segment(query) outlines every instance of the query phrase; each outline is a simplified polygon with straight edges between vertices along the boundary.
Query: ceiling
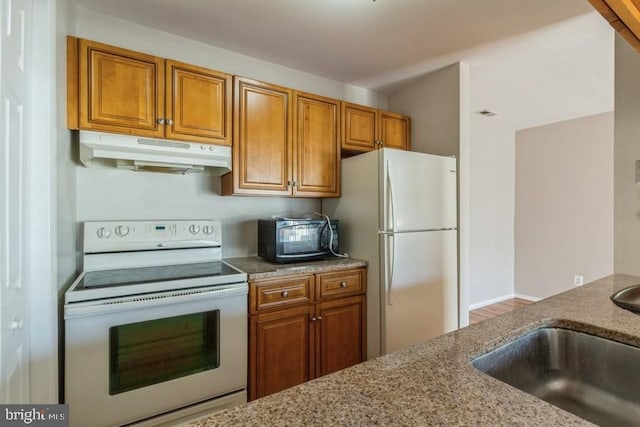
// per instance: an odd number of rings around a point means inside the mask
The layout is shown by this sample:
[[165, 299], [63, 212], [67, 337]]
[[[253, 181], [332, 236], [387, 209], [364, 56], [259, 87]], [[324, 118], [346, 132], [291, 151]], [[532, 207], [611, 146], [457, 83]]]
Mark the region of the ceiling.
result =
[[292, 0], [74, 0], [77, 5], [96, 12], [113, 16], [229, 50], [341, 82], [372, 89], [380, 89], [395, 82], [422, 74], [444, 65], [443, 57], [450, 63], [464, 59], [464, 53], [490, 43], [544, 27], [592, 11], [586, 0]]

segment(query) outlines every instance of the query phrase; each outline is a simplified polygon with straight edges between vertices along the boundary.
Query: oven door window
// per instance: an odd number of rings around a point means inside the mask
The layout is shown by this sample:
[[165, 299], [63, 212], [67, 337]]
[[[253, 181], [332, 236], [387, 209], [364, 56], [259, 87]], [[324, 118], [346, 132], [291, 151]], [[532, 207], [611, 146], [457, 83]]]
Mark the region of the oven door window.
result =
[[220, 361], [220, 310], [190, 314], [110, 327], [110, 387], [109, 394], [113, 395], [219, 367]]

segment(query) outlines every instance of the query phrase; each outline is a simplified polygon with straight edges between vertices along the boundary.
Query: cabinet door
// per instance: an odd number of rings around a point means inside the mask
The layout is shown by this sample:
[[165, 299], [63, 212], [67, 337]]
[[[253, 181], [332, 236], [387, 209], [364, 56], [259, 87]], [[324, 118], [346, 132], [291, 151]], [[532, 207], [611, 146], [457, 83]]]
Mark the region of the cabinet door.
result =
[[164, 137], [164, 125], [157, 124], [164, 111], [164, 59], [86, 40], [79, 40], [79, 93], [80, 97], [79, 114], [79, 122], [80, 128], [156, 137]]
[[294, 180], [293, 195], [305, 197], [336, 197], [340, 195], [340, 155], [339, 132], [339, 101], [314, 95], [295, 92], [294, 97], [294, 174]]
[[229, 175], [223, 177], [223, 194], [243, 194], [290, 195], [292, 138], [291, 107], [291, 90], [286, 88], [243, 78], [235, 77], [234, 82], [234, 110], [233, 161], [232, 182], [229, 184]]
[[316, 360], [316, 372], [318, 376], [329, 374], [361, 362], [365, 360], [366, 338], [365, 326], [366, 322], [365, 296], [356, 296], [322, 303], [316, 304], [316, 323], [319, 327], [319, 332], [316, 338], [317, 355]]
[[232, 76], [227, 74], [171, 60], [166, 60], [166, 118], [167, 122], [166, 137], [172, 139], [230, 145], [232, 96], [231, 92]]
[[285, 389], [300, 384], [313, 378], [311, 367], [314, 366], [314, 355], [310, 347], [314, 340], [313, 330], [309, 326], [309, 320], [312, 310], [312, 305], [300, 308], [284, 310], [250, 317], [249, 383], [249, 400], [253, 400]]
[[396, 113], [381, 111], [380, 114], [380, 130], [379, 135], [384, 147], [406, 150], [410, 150], [410, 118]]
[[370, 151], [376, 149], [377, 113], [376, 109], [344, 102], [341, 105], [342, 127], [342, 149], [347, 151], [362, 152]]

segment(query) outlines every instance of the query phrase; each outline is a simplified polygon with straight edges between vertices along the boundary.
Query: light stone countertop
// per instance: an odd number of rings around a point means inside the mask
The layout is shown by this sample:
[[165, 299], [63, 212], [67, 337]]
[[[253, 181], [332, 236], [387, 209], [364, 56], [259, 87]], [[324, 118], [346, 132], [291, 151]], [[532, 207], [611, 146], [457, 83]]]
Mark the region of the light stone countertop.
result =
[[640, 316], [615, 306], [608, 297], [617, 290], [640, 282], [638, 277], [616, 275], [605, 278], [488, 320], [375, 359], [266, 397], [210, 416], [189, 424], [193, 427], [228, 426], [326, 426], [342, 425], [365, 426], [375, 425], [438, 426], [466, 425], [485, 426], [579, 426], [592, 424], [565, 411], [479, 372], [469, 365], [470, 359], [541, 326], [559, 326], [579, 330], [634, 345], [640, 346]]
[[226, 258], [224, 261], [248, 274], [248, 280], [254, 280], [271, 278], [290, 275], [320, 273], [361, 267], [365, 267], [369, 264], [365, 261], [352, 258], [342, 258], [338, 257], [323, 260], [285, 264], [278, 264], [269, 262], [257, 256], [252, 257], [234, 258]]

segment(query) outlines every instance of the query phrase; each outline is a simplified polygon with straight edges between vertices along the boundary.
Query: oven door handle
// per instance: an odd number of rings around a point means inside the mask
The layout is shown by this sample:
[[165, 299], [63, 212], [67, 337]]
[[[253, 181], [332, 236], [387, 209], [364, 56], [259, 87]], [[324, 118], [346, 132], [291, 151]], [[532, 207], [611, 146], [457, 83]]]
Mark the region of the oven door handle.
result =
[[226, 285], [218, 285], [145, 294], [95, 300], [91, 301], [65, 304], [64, 309], [64, 316], [65, 320], [76, 318], [134, 310], [150, 307], [157, 307], [175, 304], [181, 304], [196, 301], [209, 300], [213, 301], [248, 294], [248, 284], [245, 282]]

